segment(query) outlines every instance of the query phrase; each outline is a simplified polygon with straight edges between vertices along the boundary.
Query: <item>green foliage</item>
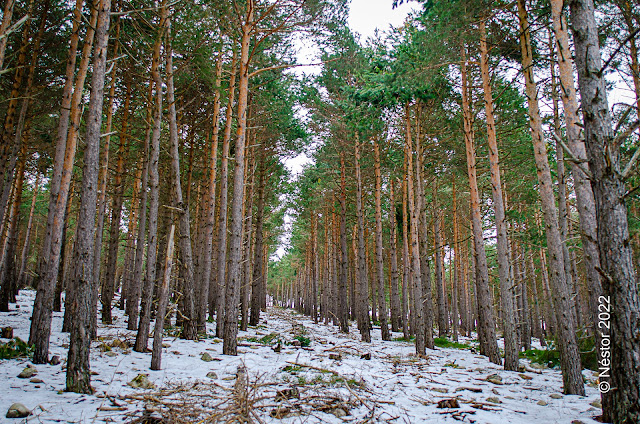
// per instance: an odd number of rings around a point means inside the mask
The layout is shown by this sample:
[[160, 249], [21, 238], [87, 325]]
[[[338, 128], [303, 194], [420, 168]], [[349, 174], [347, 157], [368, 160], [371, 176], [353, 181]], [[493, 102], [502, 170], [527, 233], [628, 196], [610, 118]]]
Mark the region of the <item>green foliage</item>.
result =
[[[555, 348], [555, 343], [552, 339], [546, 349], [531, 349], [520, 353], [520, 357], [529, 359], [532, 363], [536, 363], [548, 366], [550, 368], [554, 368], [560, 366], [560, 352]], [[582, 367], [583, 369], [598, 370], [597, 354], [595, 344], [594, 336], [583, 336], [578, 338], [578, 346], [580, 354]]]
[[312, 341], [308, 338], [302, 335], [298, 335], [294, 337], [294, 339], [299, 341], [302, 347], [306, 347], [310, 346], [311, 342]]
[[410, 338], [408, 339], [403, 336], [404, 337], [399, 337], [393, 338], [393, 341], [402, 342], [414, 342], [415, 340], [415, 336], [410, 336]]
[[271, 333], [269, 334], [264, 336], [260, 338], [256, 337], [250, 337], [246, 339], [246, 341], [254, 343], [256, 343], [268, 346], [271, 345], [281, 342], [281, 338], [279, 334], [275, 333]]
[[444, 337], [436, 337], [435, 339], [434, 337], [434, 342], [435, 346], [443, 348], [469, 349], [471, 348], [471, 346], [467, 344], [451, 341]]
[[20, 338], [16, 337], [4, 344], [0, 344], [0, 359], [11, 359], [21, 357], [31, 357], [33, 353], [33, 346], [30, 346]]

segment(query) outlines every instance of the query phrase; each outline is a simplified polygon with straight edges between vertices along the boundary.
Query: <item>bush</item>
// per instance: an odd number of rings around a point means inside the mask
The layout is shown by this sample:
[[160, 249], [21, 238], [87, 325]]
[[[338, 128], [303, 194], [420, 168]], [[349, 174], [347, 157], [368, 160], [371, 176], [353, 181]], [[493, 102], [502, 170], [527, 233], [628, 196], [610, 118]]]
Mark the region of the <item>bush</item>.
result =
[[[559, 352], [555, 347], [555, 342], [551, 339], [547, 349], [532, 349], [520, 353], [520, 357], [528, 358], [533, 363], [543, 364], [551, 368], [553, 368], [560, 365], [560, 356]], [[598, 370], [597, 353], [595, 347], [595, 341], [593, 336], [582, 336], [578, 335], [578, 345], [581, 358], [581, 364], [583, 369]]]
[[33, 353], [33, 346], [30, 346], [20, 338], [16, 337], [11, 340], [5, 344], [0, 344], [0, 359], [10, 359], [20, 357], [30, 357]]
[[300, 342], [302, 347], [307, 347], [311, 344], [311, 340], [308, 338], [304, 336], [300, 335], [296, 336], [295, 335], [294, 339], [299, 341]]
[[467, 344], [455, 342], [451, 341], [444, 337], [436, 337], [435, 339], [434, 337], [434, 342], [435, 346], [443, 348], [469, 349], [471, 346], [467, 345]]

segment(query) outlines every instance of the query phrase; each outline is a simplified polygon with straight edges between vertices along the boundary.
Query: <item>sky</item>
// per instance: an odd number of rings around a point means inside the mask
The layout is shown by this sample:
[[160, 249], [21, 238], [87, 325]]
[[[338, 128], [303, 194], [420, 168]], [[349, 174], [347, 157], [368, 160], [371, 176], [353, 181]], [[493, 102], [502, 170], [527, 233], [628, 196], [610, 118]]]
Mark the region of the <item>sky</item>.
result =
[[[421, 5], [417, 2], [408, 2], [395, 9], [392, 8], [392, 0], [351, 0], [348, 23], [349, 27], [360, 35], [361, 42], [374, 35], [376, 30], [385, 31], [391, 26], [397, 27], [403, 24], [405, 19], [411, 11], [418, 10]], [[298, 63], [315, 63], [314, 56], [318, 56], [312, 47], [303, 39], [297, 41], [299, 51], [298, 58]], [[295, 177], [302, 171], [304, 165], [312, 161], [306, 154], [302, 153], [296, 157], [286, 160], [285, 165]], [[281, 239], [281, 243], [275, 254], [279, 258], [285, 254], [285, 245], [289, 243], [292, 219], [291, 215], [285, 214], [285, 233]], [[296, 68], [296, 72], [314, 73], [319, 71], [319, 67], [305, 68]]]

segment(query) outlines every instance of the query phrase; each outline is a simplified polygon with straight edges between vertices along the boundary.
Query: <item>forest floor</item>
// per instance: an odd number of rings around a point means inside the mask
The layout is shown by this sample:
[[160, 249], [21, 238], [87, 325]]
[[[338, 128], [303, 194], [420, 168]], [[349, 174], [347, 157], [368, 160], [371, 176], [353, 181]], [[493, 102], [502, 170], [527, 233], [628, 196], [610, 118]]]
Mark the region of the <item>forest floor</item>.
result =
[[[370, 422], [413, 423], [578, 423], [591, 424], [600, 413], [598, 392], [593, 383], [595, 378], [591, 370], [583, 373], [588, 384], [586, 397], [563, 395], [560, 370], [536, 367], [523, 359], [526, 371], [508, 373], [468, 348], [440, 348], [428, 351], [425, 358], [415, 357], [413, 344], [402, 341], [381, 342], [379, 329], [374, 329], [372, 344], [362, 343], [355, 327], [349, 335], [340, 334], [334, 326], [313, 323], [309, 318], [288, 310], [269, 308], [262, 325], [240, 333], [238, 357], [222, 356], [222, 341], [211, 336], [197, 342], [165, 336], [161, 371], [149, 371], [151, 355], [131, 351], [136, 332], [126, 330], [126, 323], [120, 310], [115, 310], [115, 325], [99, 325], [99, 340], [92, 344], [91, 361], [94, 396], [64, 392], [65, 378], [64, 368], [69, 336], [61, 331], [63, 313], [54, 313], [50, 354], [62, 358], [59, 365], [36, 365], [37, 373], [29, 380], [16, 377], [30, 362], [25, 358], [0, 360], [0, 422], [138, 422], [172, 423], [195, 422], [241, 422], [241, 416], [250, 416], [251, 422], [312, 423]], [[0, 313], [0, 327], [13, 326], [15, 336], [27, 340], [34, 293], [24, 289], [9, 313]], [[28, 419], [5, 419], [4, 414], [13, 402], [20, 402], [33, 412]], [[474, 340], [461, 338], [461, 342], [474, 346]], [[208, 334], [214, 334], [214, 324], [208, 323]]]

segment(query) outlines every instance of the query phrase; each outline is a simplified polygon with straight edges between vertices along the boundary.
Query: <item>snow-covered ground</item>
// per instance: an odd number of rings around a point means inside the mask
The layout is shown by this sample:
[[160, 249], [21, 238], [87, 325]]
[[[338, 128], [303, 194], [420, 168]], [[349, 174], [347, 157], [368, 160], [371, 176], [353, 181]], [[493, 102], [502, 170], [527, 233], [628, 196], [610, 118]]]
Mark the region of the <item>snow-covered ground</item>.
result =
[[[310, 423], [314, 422], [475, 423], [597, 423], [592, 418], [602, 412], [591, 404], [600, 399], [597, 389], [588, 384], [586, 397], [562, 395], [561, 373], [555, 369], [534, 370], [525, 360], [529, 372], [506, 372], [481, 356], [464, 349], [439, 349], [427, 352], [427, 358], [415, 357], [413, 344], [400, 341], [381, 342], [379, 330], [374, 330], [372, 344], [361, 343], [355, 327], [349, 335], [339, 334], [335, 327], [317, 324], [293, 311], [271, 308], [265, 316], [267, 323], [240, 333], [239, 356], [222, 356], [222, 342], [213, 338], [214, 324], [208, 324], [209, 338], [196, 342], [165, 336], [161, 371], [149, 371], [151, 355], [134, 352], [130, 349], [136, 333], [127, 330], [121, 311], [117, 310], [114, 325], [99, 327], [99, 341], [93, 343], [91, 358], [95, 395], [82, 395], [64, 392], [66, 349], [68, 345], [68, 334], [61, 333], [62, 313], [54, 313], [50, 355], [59, 355], [63, 362], [58, 365], [37, 365], [36, 383], [16, 377], [30, 362], [24, 358], [0, 361], [0, 422], [128, 422], [141, 417], [143, 412], [165, 415], [165, 422], [179, 422], [189, 415], [194, 422], [234, 422], [235, 413], [252, 409], [255, 422]], [[12, 326], [17, 337], [27, 340], [34, 292], [23, 290], [9, 313], [0, 313], [0, 327]], [[3, 417], [13, 402], [21, 402], [34, 412], [28, 419], [8, 419]], [[126, 384], [140, 374], [147, 374], [155, 389], [132, 388]], [[438, 401], [456, 398], [460, 408], [438, 408]], [[312, 340], [309, 347], [293, 346], [295, 336]], [[266, 343], [270, 338], [281, 341], [281, 351]], [[243, 365], [247, 371], [247, 384], [241, 385], [241, 372]], [[584, 371], [586, 382], [593, 383], [593, 372]], [[503, 384], [495, 378], [486, 379], [496, 373]]]

